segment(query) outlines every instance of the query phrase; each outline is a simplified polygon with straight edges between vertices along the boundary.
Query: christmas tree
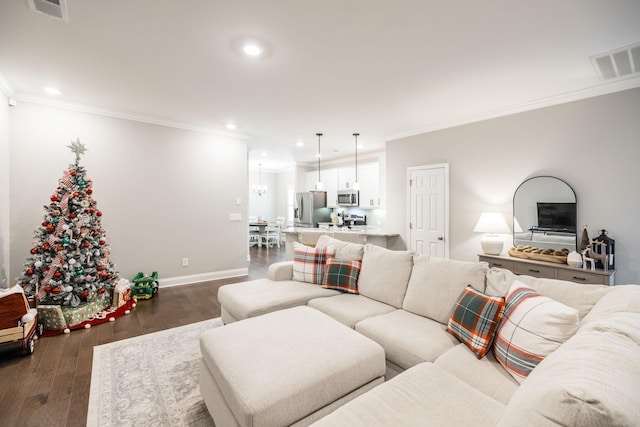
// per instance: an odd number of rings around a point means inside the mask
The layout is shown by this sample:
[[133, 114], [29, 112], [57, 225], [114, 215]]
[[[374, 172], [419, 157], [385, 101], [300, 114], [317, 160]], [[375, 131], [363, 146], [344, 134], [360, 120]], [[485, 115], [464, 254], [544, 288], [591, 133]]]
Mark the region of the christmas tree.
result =
[[37, 292], [39, 303], [75, 307], [111, 290], [118, 276], [110, 259], [110, 251], [101, 222], [102, 214], [93, 198], [92, 181], [87, 178], [85, 168], [80, 165], [80, 155], [88, 151], [78, 139], [68, 146], [76, 155], [75, 162], [65, 169], [56, 189], [50, 198], [51, 203], [45, 206], [44, 222], [34, 230], [33, 248], [29, 251], [32, 256], [28, 258], [22, 276], [18, 279], [27, 295], [32, 296]]

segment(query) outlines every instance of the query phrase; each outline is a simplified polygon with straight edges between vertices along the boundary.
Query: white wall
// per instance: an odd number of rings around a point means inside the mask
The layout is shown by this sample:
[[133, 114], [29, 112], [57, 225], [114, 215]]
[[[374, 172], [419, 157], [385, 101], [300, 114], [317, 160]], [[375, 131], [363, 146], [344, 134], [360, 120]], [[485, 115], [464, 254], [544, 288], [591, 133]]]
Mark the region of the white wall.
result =
[[[17, 107], [11, 109], [11, 142], [10, 147], [11, 175], [10, 191], [11, 215], [11, 263], [13, 276], [21, 275], [22, 265], [29, 255], [33, 231], [41, 222], [46, 204], [66, 166], [74, 161], [74, 155], [66, 146], [78, 137], [88, 150], [81, 160], [94, 184], [94, 197], [103, 213], [103, 225], [111, 245], [112, 260], [122, 277], [131, 278], [139, 271], [145, 272], [158, 271], [160, 279], [199, 275], [214, 277], [236, 274], [247, 267], [246, 260], [247, 255], [245, 206], [235, 204], [239, 197], [243, 205], [247, 199], [246, 143], [239, 140], [184, 130], [21, 102]], [[242, 213], [243, 221], [229, 222], [229, 213]], [[181, 258], [189, 258], [189, 267], [181, 267]]]
[[9, 187], [10, 183], [9, 140], [10, 136], [9, 129], [9, 109], [7, 96], [0, 90], [0, 288], [8, 286], [12, 283], [11, 278], [10, 259], [10, 212], [9, 197], [10, 191]]
[[405, 138], [387, 143], [387, 189], [386, 230], [400, 233], [404, 244], [407, 226], [406, 177], [407, 167], [448, 162], [450, 166], [450, 255], [453, 259], [476, 260], [481, 236], [471, 231], [482, 211], [502, 211], [511, 222], [513, 194], [520, 183], [531, 176], [550, 175], [563, 179], [575, 189], [578, 206], [578, 225], [587, 224], [590, 236], [595, 237], [599, 229], [609, 229], [609, 236], [616, 240], [616, 283], [640, 283], [640, 229], [639, 225], [640, 197], [638, 186], [640, 179], [640, 88], [621, 92]]

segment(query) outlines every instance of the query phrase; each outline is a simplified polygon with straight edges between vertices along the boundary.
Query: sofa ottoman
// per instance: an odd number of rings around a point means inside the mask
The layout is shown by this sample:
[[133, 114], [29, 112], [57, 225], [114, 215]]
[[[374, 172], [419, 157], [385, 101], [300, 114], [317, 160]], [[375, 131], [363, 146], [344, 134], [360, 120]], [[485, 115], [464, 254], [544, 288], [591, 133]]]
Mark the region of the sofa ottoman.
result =
[[381, 346], [337, 321], [314, 309], [304, 306], [278, 311], [232, 323], [206, 332], [201, 337], [200, 342], [202, 357], [200, 373], [200, 391], [217, 426], [269, 426], [308, 425], [383, 382], [385, 371], [385, 355]]
[[339, 291], [324, 288], [318, 285], [290, 280], [281, 280], [275, 281], [267, 279], [258, 279], [253, 281], [237, 283], [221, 286], [218, 291], [218, 299], [221, 305], [221, 316], [224, 323], [228, 324], [240, 320], [265, 314], [271, 312], [298, 306], [305, 306], [310, 299], [340, 295]]

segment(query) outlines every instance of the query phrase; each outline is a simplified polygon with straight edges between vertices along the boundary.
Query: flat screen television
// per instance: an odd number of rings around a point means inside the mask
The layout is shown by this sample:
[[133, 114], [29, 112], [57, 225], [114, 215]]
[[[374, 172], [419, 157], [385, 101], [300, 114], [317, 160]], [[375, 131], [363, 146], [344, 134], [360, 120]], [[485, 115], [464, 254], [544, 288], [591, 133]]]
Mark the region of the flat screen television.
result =
[[538, 229], [542, 231], [564, 232], [571, 233], [576, 233], [577, 227], [576, 203], [558, 202], [537, 202]]

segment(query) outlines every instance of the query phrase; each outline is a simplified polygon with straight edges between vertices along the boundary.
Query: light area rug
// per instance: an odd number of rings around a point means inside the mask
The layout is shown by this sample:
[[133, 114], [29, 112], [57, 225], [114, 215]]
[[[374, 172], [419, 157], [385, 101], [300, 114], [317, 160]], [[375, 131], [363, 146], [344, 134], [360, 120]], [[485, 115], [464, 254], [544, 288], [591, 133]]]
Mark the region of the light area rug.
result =
[[94, 347], [87, 426], [215, 426], [199, 393], [199, 370], [200, 356], [199, 337], [205, 331], [222, 325], [221, 319], [217, 318], [158, 332], [144, 335]]

